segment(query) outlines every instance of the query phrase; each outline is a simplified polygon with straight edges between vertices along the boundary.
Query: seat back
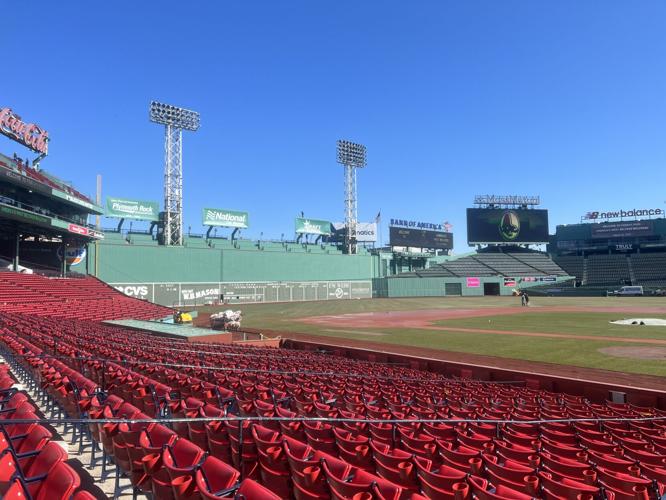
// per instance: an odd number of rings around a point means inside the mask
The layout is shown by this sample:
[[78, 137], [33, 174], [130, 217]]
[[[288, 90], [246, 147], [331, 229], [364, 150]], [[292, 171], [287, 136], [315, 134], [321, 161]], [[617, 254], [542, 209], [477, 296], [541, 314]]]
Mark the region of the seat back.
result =
[[34, 500], [67, 500], [72, 496], [74, 492], [80, 485], [80, 477], [70, 466], [63, 462], [58, 462], [48, 475], [46, 479], [38, 491], [36, 496], [32, 496]]
[[[67, 452], [57, 443], [53, 441], [49, 441], [42, 449], [27, 469], [22, 471], [22, 474], [25, 479], [44, 475], [48, 476], [58, 464], [67, 460], [68, 456]], [[28, 484], [29, 493], [34, 497], [38, 489], [40, 483], [36, 482], [32, 482]]]
[[20, 443], [16, 449], [17, 453], [26, 453], [41, 450], [53, 436], [51, 432], [41, 425], [39, 425], [34, 427]]

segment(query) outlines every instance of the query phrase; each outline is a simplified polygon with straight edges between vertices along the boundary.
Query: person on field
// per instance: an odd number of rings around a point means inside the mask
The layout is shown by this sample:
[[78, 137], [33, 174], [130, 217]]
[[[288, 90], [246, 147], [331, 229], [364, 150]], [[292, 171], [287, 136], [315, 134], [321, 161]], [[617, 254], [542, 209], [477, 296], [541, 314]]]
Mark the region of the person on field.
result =
[[527, 307], [529, 307], [529, 300], [530, 302], [529, 295], [525, 292], [523, 292], [524, 304]]
[[519, 293], [521, 300], [521, 306], [525, 306], [526, 304], [525, 292], [521, 290]]

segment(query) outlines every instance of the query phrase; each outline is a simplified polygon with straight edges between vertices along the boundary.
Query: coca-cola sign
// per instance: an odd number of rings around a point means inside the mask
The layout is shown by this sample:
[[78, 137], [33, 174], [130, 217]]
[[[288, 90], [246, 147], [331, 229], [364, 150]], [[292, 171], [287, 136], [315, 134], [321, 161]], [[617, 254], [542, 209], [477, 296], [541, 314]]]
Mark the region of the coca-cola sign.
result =
[[69, 224], [68, 229], [70, 232], [75, 233], [81, 235], [86, 235], [86, 237], [89, 233], [89, 231], [87, 228], [74, 224]]
[[9, 108], [0, 108], [0, 133], [7, 136], [16, 141], [35, 151], [46, 155], [48, 151], [48, 143], [49, 139], [48, 132], [44, 130], [36, 124], [25, 122]]

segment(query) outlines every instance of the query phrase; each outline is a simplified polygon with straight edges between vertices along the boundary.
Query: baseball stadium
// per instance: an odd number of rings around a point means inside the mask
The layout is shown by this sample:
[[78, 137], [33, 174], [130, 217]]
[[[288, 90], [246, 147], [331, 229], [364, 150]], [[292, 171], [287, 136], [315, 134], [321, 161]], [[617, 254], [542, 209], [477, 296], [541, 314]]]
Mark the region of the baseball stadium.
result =
[[[587, 213], [580, 221], [559, 221], [550, 234], [548, 208], [537, 195], [474, 194], [466, 207], [468, 253], [453, 254], [454, 234], [448, 224], [391, 218], [388, 245], [377, 241], [381, 213], [371, 222], [357, 221], [356, 172], [367, 165], [364, 145], [344, 140], [337, 141], [337, 160], [344, 172], [344, 221], [296, 217], [293, 238], [246, 240], [239, 233], [251, 225], [251, 214], [188, 198], [182, 187], [182, 135], [199, 127], [199, 113], [158, 102], [150, 103], [150, 120], [165, 130], [164, 200], [140, 200], [115, 196], [87, 196], [60, 178], [48, 160], [49, 132], [7, 108], [0, 109], [0, 132], [8, 139], [0, 156], [0, 421], [2, 436], [0, 493], [6, 498], [285, 499], [666, 499], [666, 214], [658, 207]], [[200, 229], [184, 231], [182, 207], [185, 203], [202, 211]], [[19, 158], [15, 146], [37, 156], [34, 160]]]

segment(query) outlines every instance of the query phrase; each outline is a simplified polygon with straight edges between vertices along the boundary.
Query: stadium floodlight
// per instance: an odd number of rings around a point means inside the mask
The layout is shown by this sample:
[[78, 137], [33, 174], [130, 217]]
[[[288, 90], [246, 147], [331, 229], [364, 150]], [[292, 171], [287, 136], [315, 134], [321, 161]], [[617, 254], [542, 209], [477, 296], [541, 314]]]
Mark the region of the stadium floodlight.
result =
[[362, 168], [366, 166], [366, 148], [364, 145], [344, 140], [337, 140], [337, 162], [345, 166], [350, 166], [356, 168]]
[[345, 245], [349, 254], [355, 254], [357, 249], [356, 245], [357, 241], [357, 196], [356, 169], [366, 167], [366, 148], [364, 145], [344, 140], [337, 140], [337, 162], [344, 166], [345, 174]]
[[150, 108], [150, 121], [156, 123], [173, 126], [184, 130], [197, 131], [200, 125], [199, 113], [189, 110], [171, 105], [165, 104], [155, 101], [151, 101]]
[[150, 122], [165, 125], [165, 178], [164, 191], [165, 195], [164, 214], [164, 245], [182, 245], [183, 241], [182, 153], [182, 130], [197, 131], [200, 125], [199, 113], [189, 110], [151, 100], [150, 107]]

